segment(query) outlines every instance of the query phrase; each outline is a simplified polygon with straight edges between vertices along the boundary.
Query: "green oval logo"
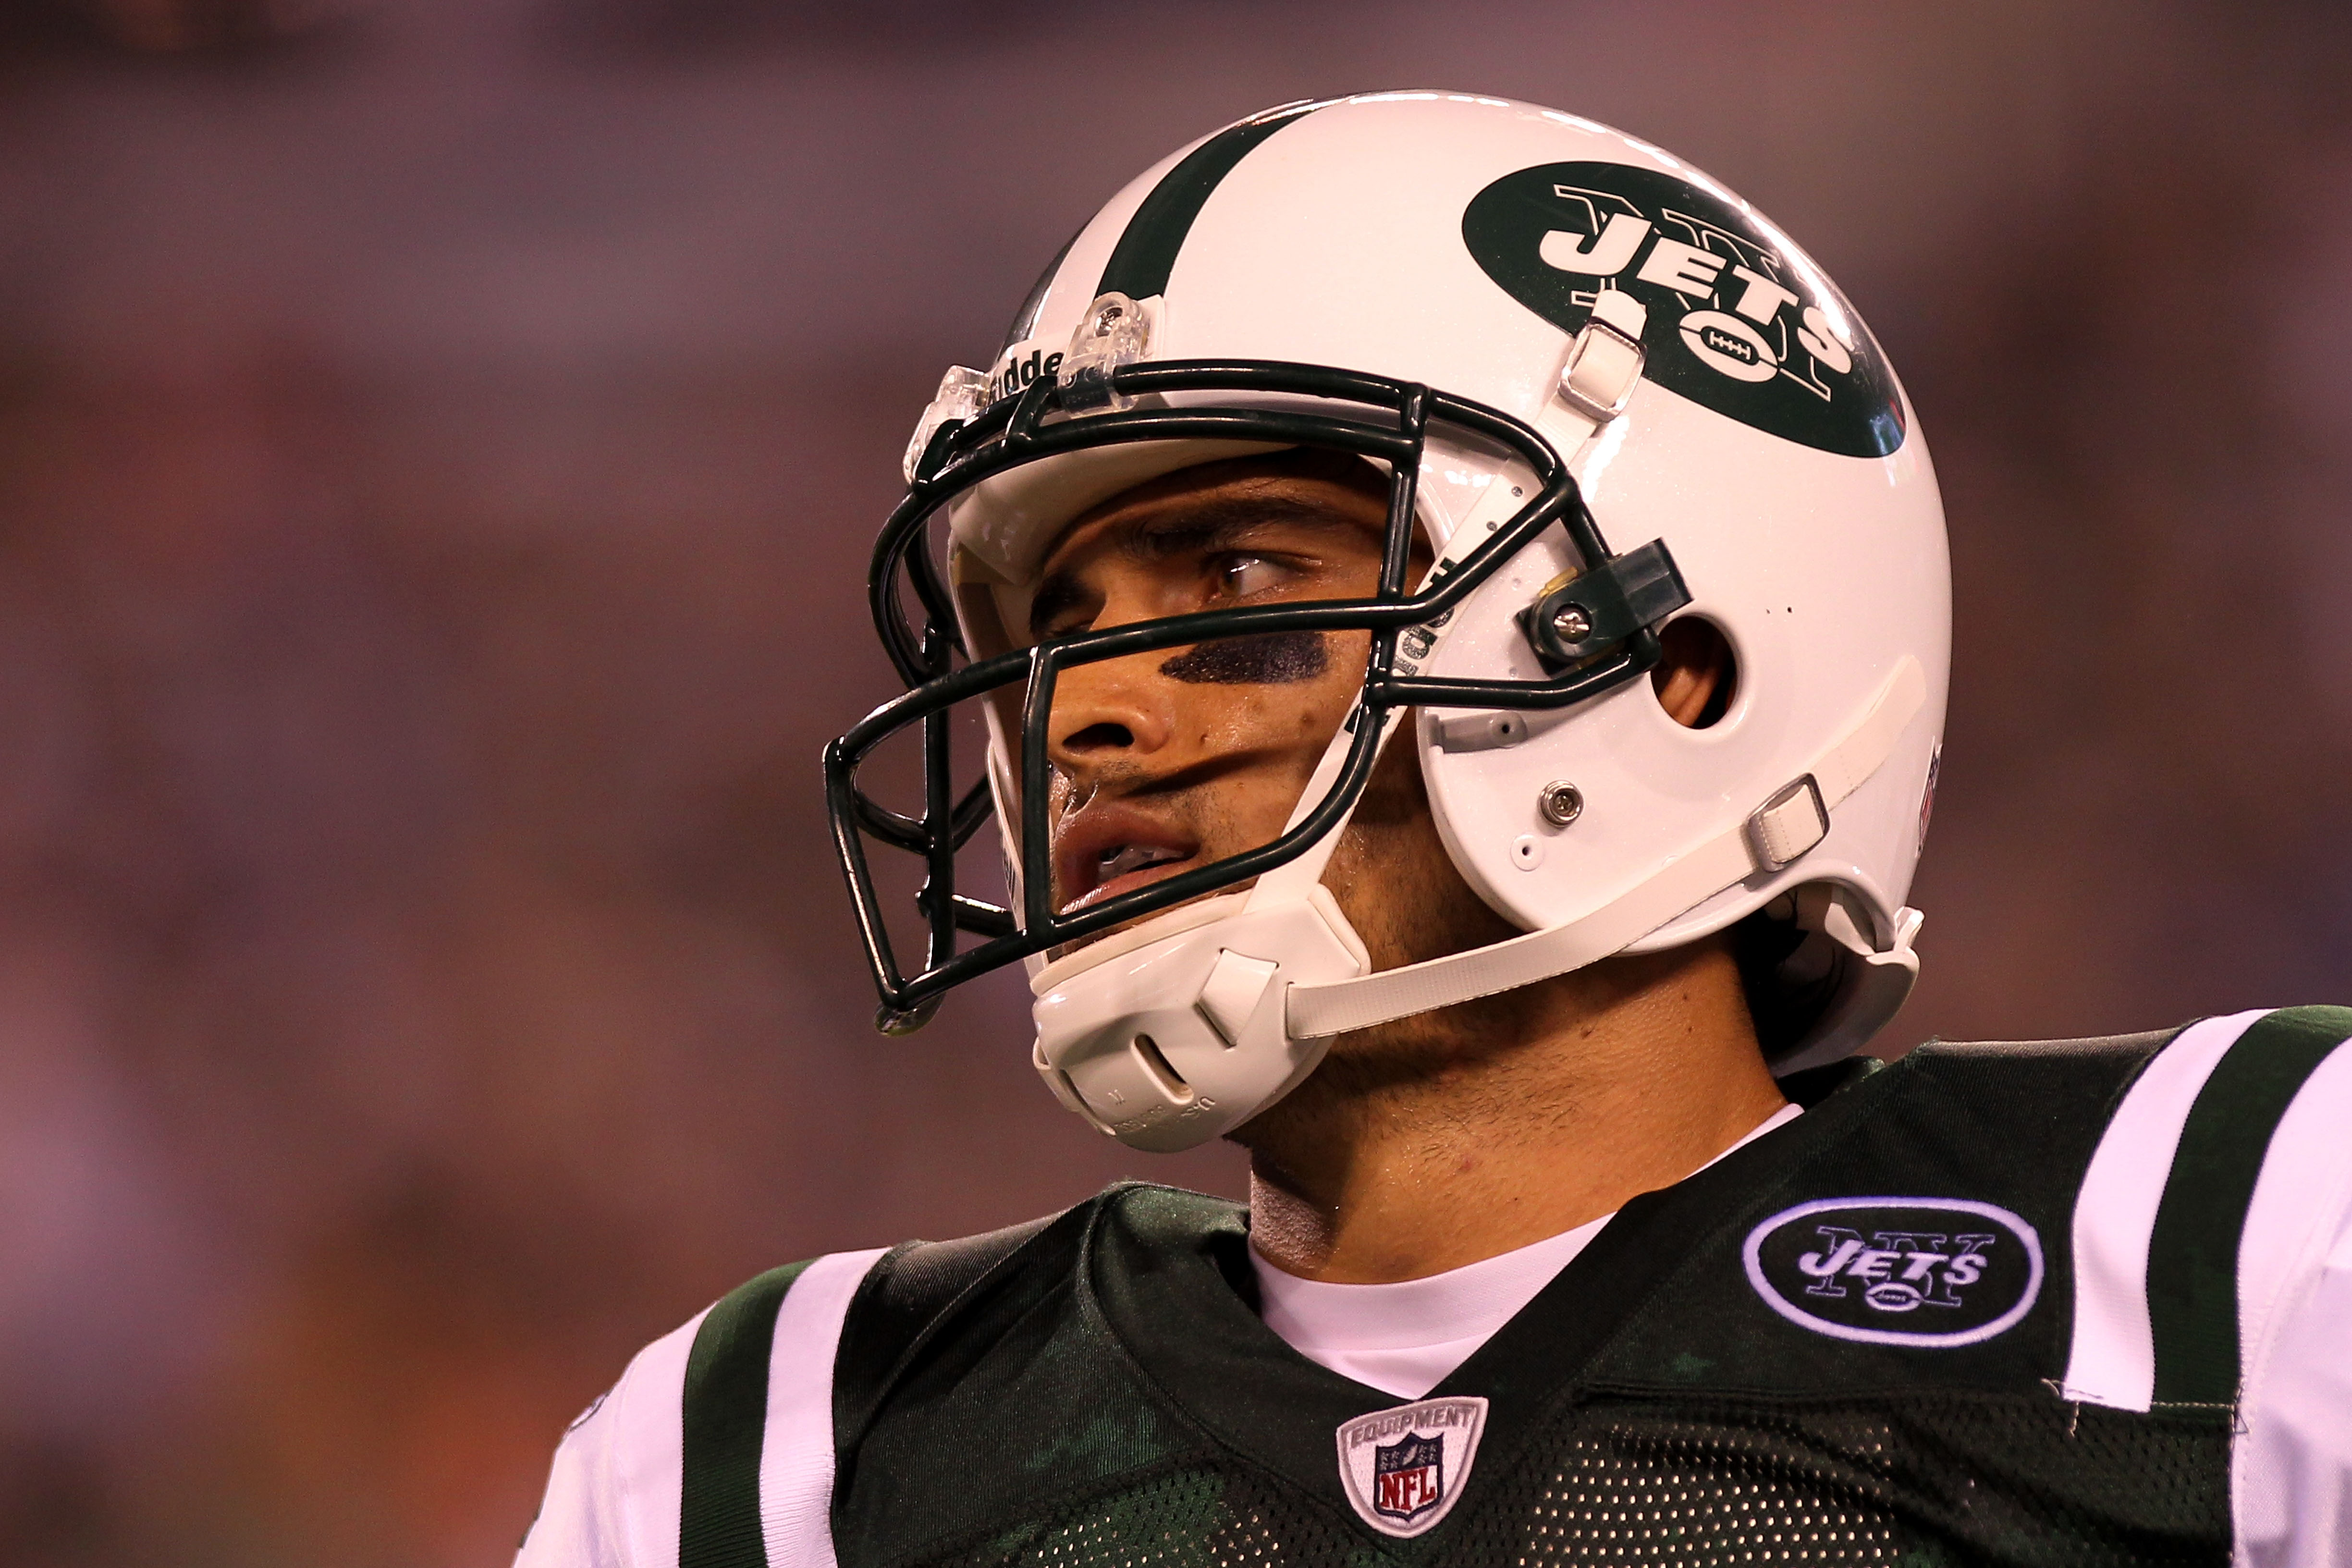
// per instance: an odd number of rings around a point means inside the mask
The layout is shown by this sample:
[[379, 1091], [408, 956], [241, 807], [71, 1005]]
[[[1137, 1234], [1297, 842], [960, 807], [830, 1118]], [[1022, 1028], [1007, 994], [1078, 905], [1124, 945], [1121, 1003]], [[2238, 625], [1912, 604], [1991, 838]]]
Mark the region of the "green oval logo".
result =
[[1900, 447], [1906, 431], [1893, 377], [1866, 327], [1824, 277], [1739, 207], [1671, 174], [1612, 163], [1564, 163], [1518, 170], [1481, 190], [1464, 211], [1463, 239], [1482, 269], [1517, 301], [1570, 333], [1582, 328], [1601, 289], [1622, 289], [1647, 308], [1644, 376], [1716, 412], [1772, 435], [1845, 457], [1883, 458]]

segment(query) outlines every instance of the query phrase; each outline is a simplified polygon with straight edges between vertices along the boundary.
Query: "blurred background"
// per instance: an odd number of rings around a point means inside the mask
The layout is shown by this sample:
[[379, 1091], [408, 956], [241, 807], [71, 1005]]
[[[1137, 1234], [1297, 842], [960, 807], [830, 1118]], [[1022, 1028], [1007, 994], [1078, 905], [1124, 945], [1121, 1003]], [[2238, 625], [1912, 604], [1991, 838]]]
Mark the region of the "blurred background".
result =
[[889, 689], [862, 612], [862, 565], [910, 426], [946, 363], [982, 363], [1032, 277], [1081, 218], [1146, 163], [1232, 117], [1283, 100], [1370, 87], [1461, 87], [1565, 106], [1664, 142], [1738, 188], [1811, 247], [1873, 324], [1913, 392], [1945, 481], [1958, 579], [1958, 673], [1937, 828], [1913, 901], [1927, 910], [1925, 983], [1889, 1041], [2134, 1030], [2244, 1005], [2352, 998], [2352, 47], [2336, 8], [2169, 4], [1357, 4], [1140, 0], [11, 0], [0, 9], [0, 1564], [501, 1565], [530, 1515], [554, 1438], [637, 1347], [757, 1269], [821, 1250], [986, 1228], [1066, 1204], [1123, 1172], [1237, 1191], [1230, 1152], [1156, 1163], [1085, 1133], [1033, 1081], [1017, 980], [961, 996], [919, 1038], [880, 1040], [818, 805], [817, 747]]

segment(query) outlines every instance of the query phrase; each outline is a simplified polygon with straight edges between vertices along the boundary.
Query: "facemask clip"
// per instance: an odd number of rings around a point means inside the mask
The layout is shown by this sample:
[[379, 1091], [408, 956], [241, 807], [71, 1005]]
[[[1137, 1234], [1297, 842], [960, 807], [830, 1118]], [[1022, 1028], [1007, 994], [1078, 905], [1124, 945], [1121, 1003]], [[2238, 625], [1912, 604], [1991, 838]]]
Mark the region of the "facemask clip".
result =
[[986, 405], [988, 375], [983, 372], [959, 365], [950, 367], [943, 375], [934, 396], [919, 420], [902, 459], [902, 474], [909, 487], [937, 469], [939, 465], [930, 449], [939, 437], [949, 426], [969, 423]]
[[1151, 342], [1151, 319], [1145, 306], [1122, 293], [1111, 292], [1098, 297], [1087, 311], [1063, 356], [1059, 373], [1061, 407], [1069, 413], [1125, 411], [1134, 406], [1134, 400], [1117, 392], [1110, 378], [1115, 371], [1147, 358]]

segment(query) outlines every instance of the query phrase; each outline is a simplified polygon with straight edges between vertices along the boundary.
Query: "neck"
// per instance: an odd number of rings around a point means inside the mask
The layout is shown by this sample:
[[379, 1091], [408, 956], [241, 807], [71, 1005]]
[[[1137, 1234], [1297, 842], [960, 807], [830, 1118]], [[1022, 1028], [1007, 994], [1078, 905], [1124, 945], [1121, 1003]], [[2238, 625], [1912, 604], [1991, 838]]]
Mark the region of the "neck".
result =
[[1293, 1275], [1336, 1282], [1388, 1282], [1428, 1276], [1528, 1245], [1612, 1212], [1635, 1194], [1674, 1184], [1730, 1147], [1785, 1104], [1762, 1060], [1727, 946], [1716, 940], [1661, 954], [1616, 958], [1552, 982], [1341, 1038], [1307, 1083], [1234, 1135], [1252, 1152], [1252, 1242], [1267, 1260]]

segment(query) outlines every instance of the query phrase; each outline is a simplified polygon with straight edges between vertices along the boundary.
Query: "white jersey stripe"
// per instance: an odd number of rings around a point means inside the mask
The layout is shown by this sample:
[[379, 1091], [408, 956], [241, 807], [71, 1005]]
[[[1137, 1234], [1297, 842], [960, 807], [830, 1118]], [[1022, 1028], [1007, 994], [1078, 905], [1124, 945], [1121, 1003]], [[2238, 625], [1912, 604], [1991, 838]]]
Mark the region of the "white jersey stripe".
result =
[[707, 1310], [639, 1352], [611, 1391], [572, 1425], [557, 1450], [541, 1509], [516, 1559], [516, 1568], [677, 1568], [683, 1445], [681, 1404], [687, 1360]]
[[2243, 1428], [2232, 1450], [2236, 1562], [2257, 1568], [2331, 1568], [2352, 1560], [2352, 1049], [2337, 1049], [2312, 1073], [2277, 1126], [2250, 1206], [2240, 1254]]
[[785, 1296], [774, 1325], [760, 1476], [760, 1512], [769, 1568], [835, 1568], [835, 1555], [830, 1535], [830, 1502], [836, 1468], [832, 1400], [835, 1354], [848, 1309], [858, 1286], [887, 1248], [821, 1256], [806, 1267]]
[[[682, 1405], [687, 1366], [708, 1309], [638, 1353], [611, 1392], [573, 1425], [558, 1448], [541, 1511], [516, 1561], [516, 1568], [678, 1568], [683, 1453]], [[829, 1515], [835, 1461], [831, 1407], [835, 1355], [852, 1296], [884, 1249], [823, 1256], [807, 1265], [786, 1292], [774, 1325], [760, 1469], [760, 1509], [763, 1547], [771, 1568], [835, 1568]]]
[[2258, 1009], [2194, 1024], [2162, 1048], [2127, 1090], [2095, 1152], [2078, 1194], [2071, 1232], [2074, 1279], [2074, 1319], [2070, 1357], [2061, 1387], [2063, 1398], [2122, 1409], [2147, 1411], [2154, 1389], [2154, 1350], [2146, 1291], [2149, 1240], [2184, 1123], [2209, 1076], [2245, 1030], [2271, 1010]]

